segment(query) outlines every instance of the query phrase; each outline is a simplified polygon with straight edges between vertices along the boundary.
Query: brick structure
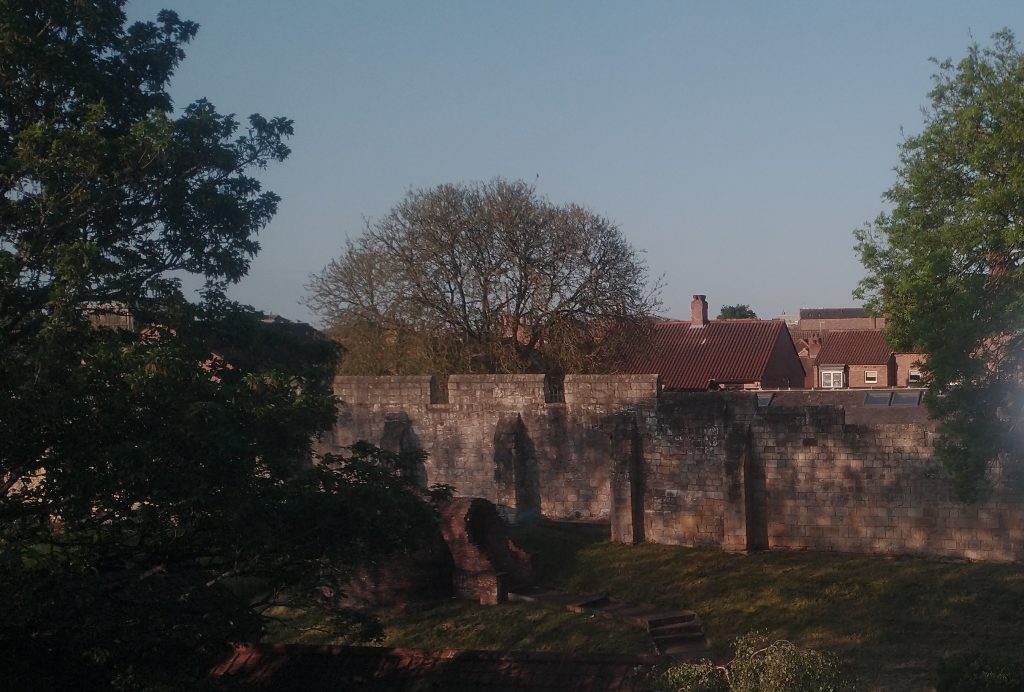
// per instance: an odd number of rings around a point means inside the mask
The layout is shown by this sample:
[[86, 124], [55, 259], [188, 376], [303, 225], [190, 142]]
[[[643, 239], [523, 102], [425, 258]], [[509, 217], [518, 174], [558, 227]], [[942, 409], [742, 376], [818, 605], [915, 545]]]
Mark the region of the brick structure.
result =
[[691, 307], [691, 321], [670, 320], [653, 322], [650, 339], [632, 353], [624, 368], [626, 372], [640, 374], [654, 372], [660, 373], [662, 387], [667, 391], [695, 391], [803, 387], [806, 375], [785, 322], [777, 320], [742, 319], [708, 320], [708, 304], [704, 295], [694, 295]]
[[507, 601], [509, 586], [514, 583], [523, 584], [533, 581], [529, 556], [509, 540], [506, 527], [492, 503], [481, 498], [455, 498], [442, 510], [440, 526], [454, 563], [453, 582], [456, 596], [477, 601], [484, 605], [494, 605]]
[[804, 308], [799, 311], [798, 330], [819, 332], [833, 330], [848, 330], [852, 329], [861, 330], [865, 329], [878, 330], [884, 329], [886, 325], [886, 318], [871, 316], [862, 308]]
[[925, 354], [914, 352], [897, 352], [895, 356], [896, 379], [895, 384], [898, 387], [920, 387], [923, 383], [920, 365], [926, 360]]
[[792, 548], [1013, 561], [1024, 560], [1024, 501], [1010, 474], [993, 469], [993, 493], [978, 506], [953, 502], [942, 470], [933, 457], [935, 430], [914, 390], [664, 393], [656, 375], [566, 376], [563, 403], [546, 402], [544, 376], [455, 376], [448, 381], [447, 404], [430, 378], [337, 378], [336, 393], [345, 401], [336, 427], [322, 442], [327, 449], [359, 440], [425, 449], [429, 455], [422, 473], [428, 483], [451, 483], [459, 494], [490, 498], [508, 517], [542, 514], [555, 518], [602, 518], [611, 522], [613, 540], [720, 546], [726, 549]]
[[875, 330], [830, 331], [825, 337], [815, 360], [815, 378], [814, 387], [831, 388], [866, 388], [885, 389], [895, 385], [896, 365], [895, 355], [881, 331]]

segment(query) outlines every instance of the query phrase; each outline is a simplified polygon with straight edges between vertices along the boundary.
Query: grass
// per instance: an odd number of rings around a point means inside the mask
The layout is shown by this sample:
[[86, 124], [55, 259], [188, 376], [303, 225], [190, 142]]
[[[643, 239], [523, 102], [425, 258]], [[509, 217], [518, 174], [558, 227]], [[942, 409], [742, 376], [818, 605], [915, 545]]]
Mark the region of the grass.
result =
[[[607, 533], [593, 527], [546, 524], [513, 530], [514, 540], [532, 554], [546, 584], [575, 592], [604, 593], [617, 600], [693, 609], [701, 616], [715, 658], [728, 660], [734, 639], [752, 630], [766, 630], [773, 638], [788, 639], [799, 646], [834, 651], [847, 663], [861, 690], [931, 690], [942, 656], [972, 649], [999, 653], [1018, 652], [1024, 625], [1024, 571], [1020, 566], [803, 552], [760, 552], [746, 555], [651, 544], [631, 546], [606, 542]], [[596, 616], [580, 615], [521, 604], [486, 606], [449, 600], [433, 608], [385, 619], [383, 645], [440, 649], [553, 650], [587, 652], [650, 653], [650, 642], [643, 631]], [[273, 641], [338, 642], [316, 628], [316, 620], [293, 614], [274, 632]]]
[[788, 639], [801, 646], [832, 650], [845, 659], [864, 689], [928, 690], [943, 655], [971, 649], [1006, 652], [1019, 651], [1020, 634], [1024, 631], [1024, 573], [1019, 566], [802, 552], [763, 552], [741, 555], [710, 549], [693, 549], [649, 544], [634, 546], [588, 541], [566, 528], [550, 525], [516, 531], [516, 541], [541, 559], [549, 583], [569, 590], [606, 592], [614, 599], [694, 609], [700, 615], [717, 657], [728, 658], [730, 641], [753, 629], [767, 630], [774, 638]]
[[496, 606], [483, 606], [465, 600], [449, 600], [429, 608], [382, 619], [383, 637], [373, 642], [341, 634], [327, 626], [322, 614], [310, 610], [288, 607], [275, 607], [268, 614], [275, 618], [264, 639], [265, 643], [336, 644], [376, 644], [382, 646], [430, 649], [471, 649], [513, 651], [568, 651], [584, 653], [653, 653], [651, 641], [644, 631], [591, 614], [578, 614], [525, 604], [509, 603]]
[[397, 617], [386, 621], [385, 645], [418, 648], [498, 649], [509, 651], [565, 651], [595, 653], [652, 653], [651, 643], [645, 632], [638, 628], [616, 623], [597, 615], [581, 615], [523, 604], [506, 604], [498, 606], [481, 606], [463, 601], [453, 601], [424, 612]]

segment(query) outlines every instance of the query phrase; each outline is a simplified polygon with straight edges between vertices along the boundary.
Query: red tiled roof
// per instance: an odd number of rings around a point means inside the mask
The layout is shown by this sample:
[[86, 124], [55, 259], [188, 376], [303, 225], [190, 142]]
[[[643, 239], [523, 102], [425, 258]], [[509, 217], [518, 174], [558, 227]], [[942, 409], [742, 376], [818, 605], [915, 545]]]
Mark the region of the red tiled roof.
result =
[[462, 692], [513, 690], [524, 692], [561, 692], [568, 689], [586, 692], [639, 692], [644, 689], [644, 673], [652, 667], [653, 657], [610, 654], [584, 654], [537, 652], [505, 652], [458, 650], [433, 651], [376, 647], [291, 645], [266, 647], [242, 646], [209, 673], [213, 677], [236, 681], [246, 689], [282, 692], [322, 692], [346, 690], [387, 690], [391, 691], [435, 689]]
[[627, 369], [634, 373], [656, 373], [660, 375], [662, 386], [667, 389], [705, 390], [712, 380], [718, 383], [750, 383], [763, 381], [770, 357], [781, 332], [787, 328], [782, 320], [737, 319], [733, 320], [713, 320], [703, 327], [691, 327], [689, 321], [667, 321], [656, 323], [649, 348], [635, 357]]
[[875, 330], [846, 330], [844, 331], [830, 331], [825, 337], [817, 358], [818, 364], [875, 365], [887, 363], [893, 350], [887, 342], [883, 332]]
[[812, 308], [810, 309], [800, 309], [799, 314], [801, 320], [828, 319], [840, 319], [863, 318], [868, 316], [863, 308]]
[[802, 352], [806, 351], [808, 356], [812, 358], [816, 357], [821, 346], [822, 336], [826, 332], [819, 330], [799, 330], [790, 328], [789, 331], [795, 347], [798, 353], [803, 357]]

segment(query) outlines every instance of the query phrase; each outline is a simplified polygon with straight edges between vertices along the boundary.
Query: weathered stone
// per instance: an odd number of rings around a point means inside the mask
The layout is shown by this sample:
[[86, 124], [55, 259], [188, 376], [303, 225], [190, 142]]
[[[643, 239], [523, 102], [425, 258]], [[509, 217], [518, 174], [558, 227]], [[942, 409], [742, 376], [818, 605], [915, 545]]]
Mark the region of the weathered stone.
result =
[[[336, 378], [336, 392], [345, 402], [336, 427], [323, 439], [327, 451], [360, 439], [393, 447], [418, 445], [430, 454], [424, 469], [427, 483], [451, 483], [458, 494], [489, 498], [505, 516], [525, 518], [541, 513], [556, 519], [606, 519], [612, 522], [614, 540], [716, 545], [731, 549], [777, 547], [920, 554], [1001, 561], [1024, 560], [1024, 545], [1015, 530], [1024, 525], [1024, 502], [1010, 484], [996, 482], [993, 494], [976, 510], [966, 512], [950, 499], [948, 482], [933, 458], [934, 426], [921, 413], [917, 422], [907, 422], [913, 412], [902, 408], [892, 423], [884, 423], [886, 411], [856, 411], [857, 425], [848, 425], [843, 407], [820, 405], [834, 394], [826, 392], [782, 392], [768, 408], [757, 408], [752, 393], [661, 393], [656, 376], [566, 376], [563, 403], [546, 403], [544, 376], [461, 376], [449, 378], [446, 406], [432, 378]], [[994, 469], [993, 479], [1002, 479], [1004, 470]]]

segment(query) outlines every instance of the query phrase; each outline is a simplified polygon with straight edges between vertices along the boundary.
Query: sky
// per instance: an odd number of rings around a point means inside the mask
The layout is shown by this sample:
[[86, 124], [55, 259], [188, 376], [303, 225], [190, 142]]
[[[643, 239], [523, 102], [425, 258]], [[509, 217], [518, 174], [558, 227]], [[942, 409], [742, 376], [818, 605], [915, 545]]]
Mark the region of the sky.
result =
[[537, 190], [555, 203], [577, 202], [613, 220], [633, 246], [644, 250], [652, 278], [663, 277], [664, 316], [687, 319], [692, 294], [707, 294], [712, 317], [723, 304], [748, 304], [763, 318], [803, 308], [857, 306], [851, 294], [862, 274], [852, 233], [886, 209], [882, 194], [895, 182], [900, 142], [921, 130], [935, 66], [928, 58], [962, 58], [971, 42], [987, 43], [992, 33], [1007, 26], [1024, 37], [1024, 3], [1019, 0], [803, 2], [660, 1], [440, 0], [128, 0], [128, 20], [151, 20], [165, 7], [201, 26], [170, 86], [177, 108], [205, 96], [223, 113], [283, 115], [296, 121], [290, 159], [258, 175], [263, 185], [283, 197], [278, 214], [260, 234], [261, 251], [231, 297], [290, 319], [319, 323], [303, 302], [308, 282], [371, 220], [381, 218], [412, 189], [501, 177], [535, 182]]

